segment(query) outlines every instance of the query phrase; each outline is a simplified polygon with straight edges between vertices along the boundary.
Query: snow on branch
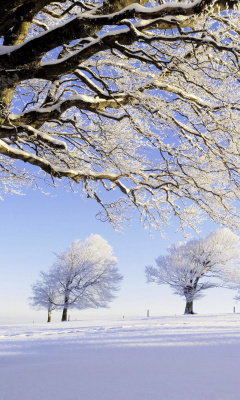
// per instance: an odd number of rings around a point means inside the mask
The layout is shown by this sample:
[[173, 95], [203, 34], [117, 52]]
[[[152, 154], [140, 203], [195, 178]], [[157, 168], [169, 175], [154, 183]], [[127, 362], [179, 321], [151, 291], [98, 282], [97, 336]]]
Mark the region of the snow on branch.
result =
[[[206, 214], [216, 222], [236, 228], [240, 227], [240, 218], [237, 208], [240, 197], [240, 125], [239, 67], [240, 63], [240, 14], [238, 1], [197, 0], [192, 2], [167, 2], [155, 7], [145, 1], [137, 3], [131, 0], [99, 1], [97, 5], [72, 1], [44, 2], [26, 2], [22, 8], [11, 1], [6, 4], [10, 17], [6, 18], [5, 11], [0, 16], [0, 35], [2, 39], [0, 53], [0, 145], [2, 180], [1, 190], [6, 193], [6, 177], [9, 173], [9, 185], [18, 185], [17, 172], [25, 185], [25, 167], [34, 166], [35, 175], [55, 186], [63, 180], [76, 190], [78, 185], [84, 195], [97, 201], [101, 208], [97, 217], [118, 227], [122, 222], [128, 222], [133, 212], [137, 212], [144, 225], [162, 230], [162, 226], [169, 223], [170, 216], [178, 219], [180, 228], [195, 228]], [[18, 12], [21, 18], [15, 18]]]

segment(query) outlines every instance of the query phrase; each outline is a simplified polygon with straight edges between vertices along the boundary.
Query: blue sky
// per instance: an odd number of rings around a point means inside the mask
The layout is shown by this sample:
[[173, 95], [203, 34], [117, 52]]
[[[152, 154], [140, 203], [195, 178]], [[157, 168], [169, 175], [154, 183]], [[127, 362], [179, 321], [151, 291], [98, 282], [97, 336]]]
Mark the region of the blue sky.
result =
[[[146, 316], [148, 309], [151, 316], [183, 314], [184, 308], [184, 299], [177, 296], [166, 286], [160, 286], [153, 284], [147, 284], [144, 272], [144, 266], [154, 264], [155, 257], [165, 253], [168, 245], [175, 242], [184, 240], [182, 234], [175, 232], [174, 226], [178, 222], [173, 220], [173, 227], [166, 230], [169, 239], [163, 239], [157, 231], [152, 239], [140, 224], [136, 216], [133, 220], [132, 225], [121, 234], [117, 233], [109, 224], [96, 220], [95, 215], [99, 209], [97, 204], [91, 200], [83, 201], [79, 193], [74, 193], [56, 189], [51, 196], [47, 196], [36, 190], [27, 190], [25, 196], [6, 196], [4, 200], [0, 202], [1, 212], [1, 284], [0, 299], [1, 305], [0, 324], [46, 322], [46, 312], [32, 310], [28, 304], [28, 298], [31, 294], [31, 285], [38, 277], [39, 271], [49, 269], [55, 258], [54, 254], [63, 251], [76, 239], [84, 240], [92, 233], [99, 234], [105, 238], [114, 249], [114, 253], [119, 261], [118, 267], [124, 278], [121, 289], [116, 300], [109, 304], [110, 308], [106, 309], [76, 311], [68, 311], [72, 319], [114, 317]], [[195, 311], [200, 314], [205, 313], [210, 313], [232, 312], [233, 306], [237, 306], [233, 300], [234, 292], [229, 290], [219, 289], [207, 290], [205, 298], [195, 302]], [[216, 229], [216, 225], [208, 220], [203, 226], [202, 232], [203, 236]], [[61, 314], [54, 312], [52, 320], [58, 322]]]

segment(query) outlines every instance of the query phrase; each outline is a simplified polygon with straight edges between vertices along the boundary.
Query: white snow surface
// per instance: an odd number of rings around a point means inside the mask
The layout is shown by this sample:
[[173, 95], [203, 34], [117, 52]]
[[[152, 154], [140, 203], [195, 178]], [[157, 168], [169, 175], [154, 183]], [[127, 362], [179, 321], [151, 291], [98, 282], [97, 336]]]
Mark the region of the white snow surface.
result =
[[236, 400], [240, 399], [239, 388], [240, 350], [240, 314], [226, 314], [222, 315], [156, 317], [144, 318], [129, 318], [109, 320], [93, 320], [71, 321], [60, 323], [0, 326], [0, 400], [134, 400]]

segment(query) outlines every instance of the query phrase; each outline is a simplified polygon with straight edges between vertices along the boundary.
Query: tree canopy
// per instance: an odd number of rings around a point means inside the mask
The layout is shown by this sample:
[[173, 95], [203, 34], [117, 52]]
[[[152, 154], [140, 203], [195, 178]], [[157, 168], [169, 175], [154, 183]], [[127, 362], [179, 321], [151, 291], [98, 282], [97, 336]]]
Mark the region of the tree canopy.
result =
[[235, 0], [156, 1], [108, 0], [71, 1], [29, 0], [0, 0], [0, 144], [0, 188], [3, 193], [16, 192], [21, 185], [36, 185], [43, 180], [49, 185], [69, 185], [75, 190], [78, 185], [86, 196], [96, 200], [101, 206], [100, 218], [116, 225], [131, 217], [132, 210], [138, 210], [145, 225], [160, 228], [174, 215], [178, 217], [181, 227], [198, 223], [201, 211], [216, 221], [239, 228], [239, 216], [234, 207], [234, 202], [240, 198], [239, 185], [239, 119], [240, 115], [239, 64], [239, 2]]

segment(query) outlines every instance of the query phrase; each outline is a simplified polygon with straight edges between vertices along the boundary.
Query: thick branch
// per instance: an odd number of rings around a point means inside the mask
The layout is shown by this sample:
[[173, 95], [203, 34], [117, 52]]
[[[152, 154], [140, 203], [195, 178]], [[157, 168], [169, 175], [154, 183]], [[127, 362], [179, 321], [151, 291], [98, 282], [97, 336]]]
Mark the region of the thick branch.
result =
[[0, 153], [6, 156], [26, 162], [39, 167], [46, 172], [52, 176], [60, 179], [64, 177], [67, 177], [79, 183], [79, 181], [84, 179], [101, 180], [108, 180], [112, 182], [116, 182], [120, 177], [124, 176], [120, 174], [106, 173], [101, 173], [86, 171], [88, 172], [71, 169], [65, 169], [52, 164], [45, 159], [37, 156], [27, 151], [17, 149], [12, 147], [0, 140]]
[[115, 109], [120, 107], [120, 105], [128, 103], [128, 95], [118, 95], [115, 100], [114, 98], [102, 99], [97, 97], [95, 98], [89, 96], [81, 95], [73, 95], [67, 99], [60, 101], [56, 104], [50, 107], [36, 109], [36, 110], [27, 111], [19, 115], [15, 115], [11, 114], [9, 118], [13, 124], [22, 125], [31, 125], [35, 127], [42, 125], [45, 121], [54, 120], [52, 119], [58, 120], [64, 112], [70, 108], [75, 107], [81, 110], [86, 110], [94, 112], [100, 111], [105, 109], [106, 107], [115, 108]]
[[140, 18], [146, 20], [160, 18], [167, 16], [169, 17], [182, 16], [193, 16], [202, 13], [205, 8], [214, 4], [223, 8], [227, 6], [232, 8], [239, 1], [235, 0], [220, 0], [216, 2], [212, 0], [196, 0], [191, 4], [170, 3], [166, 3], [160, 6], [153, 8], [147, 8], [136, 5], [132, 5], [123, 9], [119, 12], [104, 16], [95, 16], [90, 13], [85, 13], [59, 25], [55, 28], [51, 29], [18, 47], [9, 54], [9, 50], [5, 49], [7, 54], [0, 55], [0, 61], [1, 69], [9, 69], [23, 66], [27, 64], [39, 64], [43, 56], [49, 51], [68, 42], [93, 35], [101, 29], [105, 25], [114, 25], [125, 19]]

